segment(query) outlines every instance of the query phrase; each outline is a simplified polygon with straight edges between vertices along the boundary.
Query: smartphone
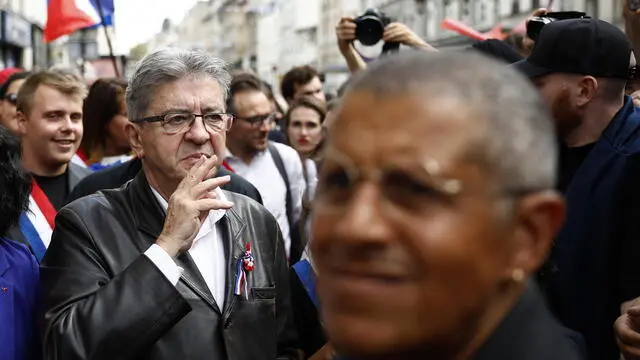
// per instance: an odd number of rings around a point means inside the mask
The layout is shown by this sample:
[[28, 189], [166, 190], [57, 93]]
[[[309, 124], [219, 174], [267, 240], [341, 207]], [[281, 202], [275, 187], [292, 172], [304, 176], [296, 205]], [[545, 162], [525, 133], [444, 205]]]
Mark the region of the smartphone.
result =
[[634, 12], [640, 10], [640, 0], [628, 0], [628, 5], [630, 10]]

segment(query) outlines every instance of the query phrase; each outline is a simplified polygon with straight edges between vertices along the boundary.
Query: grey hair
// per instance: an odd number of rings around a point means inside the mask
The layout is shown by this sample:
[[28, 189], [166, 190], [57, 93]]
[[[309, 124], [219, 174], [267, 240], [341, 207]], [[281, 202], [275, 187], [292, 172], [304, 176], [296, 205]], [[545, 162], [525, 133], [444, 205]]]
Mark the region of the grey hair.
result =
[[219, 82], [225, 101], [228, 95], [231, 78], [227, 67], [227, 63], [220, 59], [213, 57], [202, 51], [180, 49], [172, 47], [158, 50], [149, 54], [142, 59], [130, 79], [126, 92], [126, 99], [128, 115], [130, 119], [138, 119], [144, 117], [155, 91], [158, 86], [185, 78], [209, 77]]
[[441, 101], [452, 102], [465, 113], [473, 114], [468, 121], [477, 123], [478, 146], [472, 146], [472, 159], [485, 163], [505, 190], [520, 191], [551, 190], [556, 185], [558, 146], [553, 122], [547, 107], [537, 91], [526, 78], [513, 69], [481, 54], [445, 52], [439, 53], [407, 52], [382, 59], [369, 66], [367, 70], [357, 75], [349, 85], [345, 98], [351, 92], [364, 91], [385, 95], [411, 94], [429, 99], [428, 105], [435, 106]]

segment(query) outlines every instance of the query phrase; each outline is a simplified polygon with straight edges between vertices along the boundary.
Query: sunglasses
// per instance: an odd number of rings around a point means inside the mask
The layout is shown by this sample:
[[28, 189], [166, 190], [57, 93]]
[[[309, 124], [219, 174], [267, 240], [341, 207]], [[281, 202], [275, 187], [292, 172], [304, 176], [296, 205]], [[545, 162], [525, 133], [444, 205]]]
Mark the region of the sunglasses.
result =
[[7, 94], [4, 99], [13, 105], [17, 105], [17, 94], [15, 93], [11, 93], [13, 94]]

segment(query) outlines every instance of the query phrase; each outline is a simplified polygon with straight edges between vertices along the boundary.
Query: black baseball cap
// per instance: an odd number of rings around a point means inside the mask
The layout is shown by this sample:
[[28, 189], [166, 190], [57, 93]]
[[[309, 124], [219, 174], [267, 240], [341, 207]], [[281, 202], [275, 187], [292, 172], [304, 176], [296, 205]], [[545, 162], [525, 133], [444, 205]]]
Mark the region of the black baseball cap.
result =
[[572, 19], [555, 21], [544, 26], [540, 33], [530, 56], [526, 59], [515, 63], [511, 65], [528, 77], [533, 78], [553, 73], [565, 73], [585, 75], [606, 78], [628, 79], [632, 46], [626, 36], [619, 28], [605, 21], [594, 19]]

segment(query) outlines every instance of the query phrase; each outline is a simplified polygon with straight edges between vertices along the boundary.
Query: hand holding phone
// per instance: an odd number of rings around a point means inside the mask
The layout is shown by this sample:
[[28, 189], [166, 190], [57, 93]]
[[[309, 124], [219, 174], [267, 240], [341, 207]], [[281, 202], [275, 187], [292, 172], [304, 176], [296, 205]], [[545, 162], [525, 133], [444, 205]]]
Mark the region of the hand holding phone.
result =
[[633, 12], [640, 10], [640, 0], [628, 0], [628, 5], [629, 9]]

